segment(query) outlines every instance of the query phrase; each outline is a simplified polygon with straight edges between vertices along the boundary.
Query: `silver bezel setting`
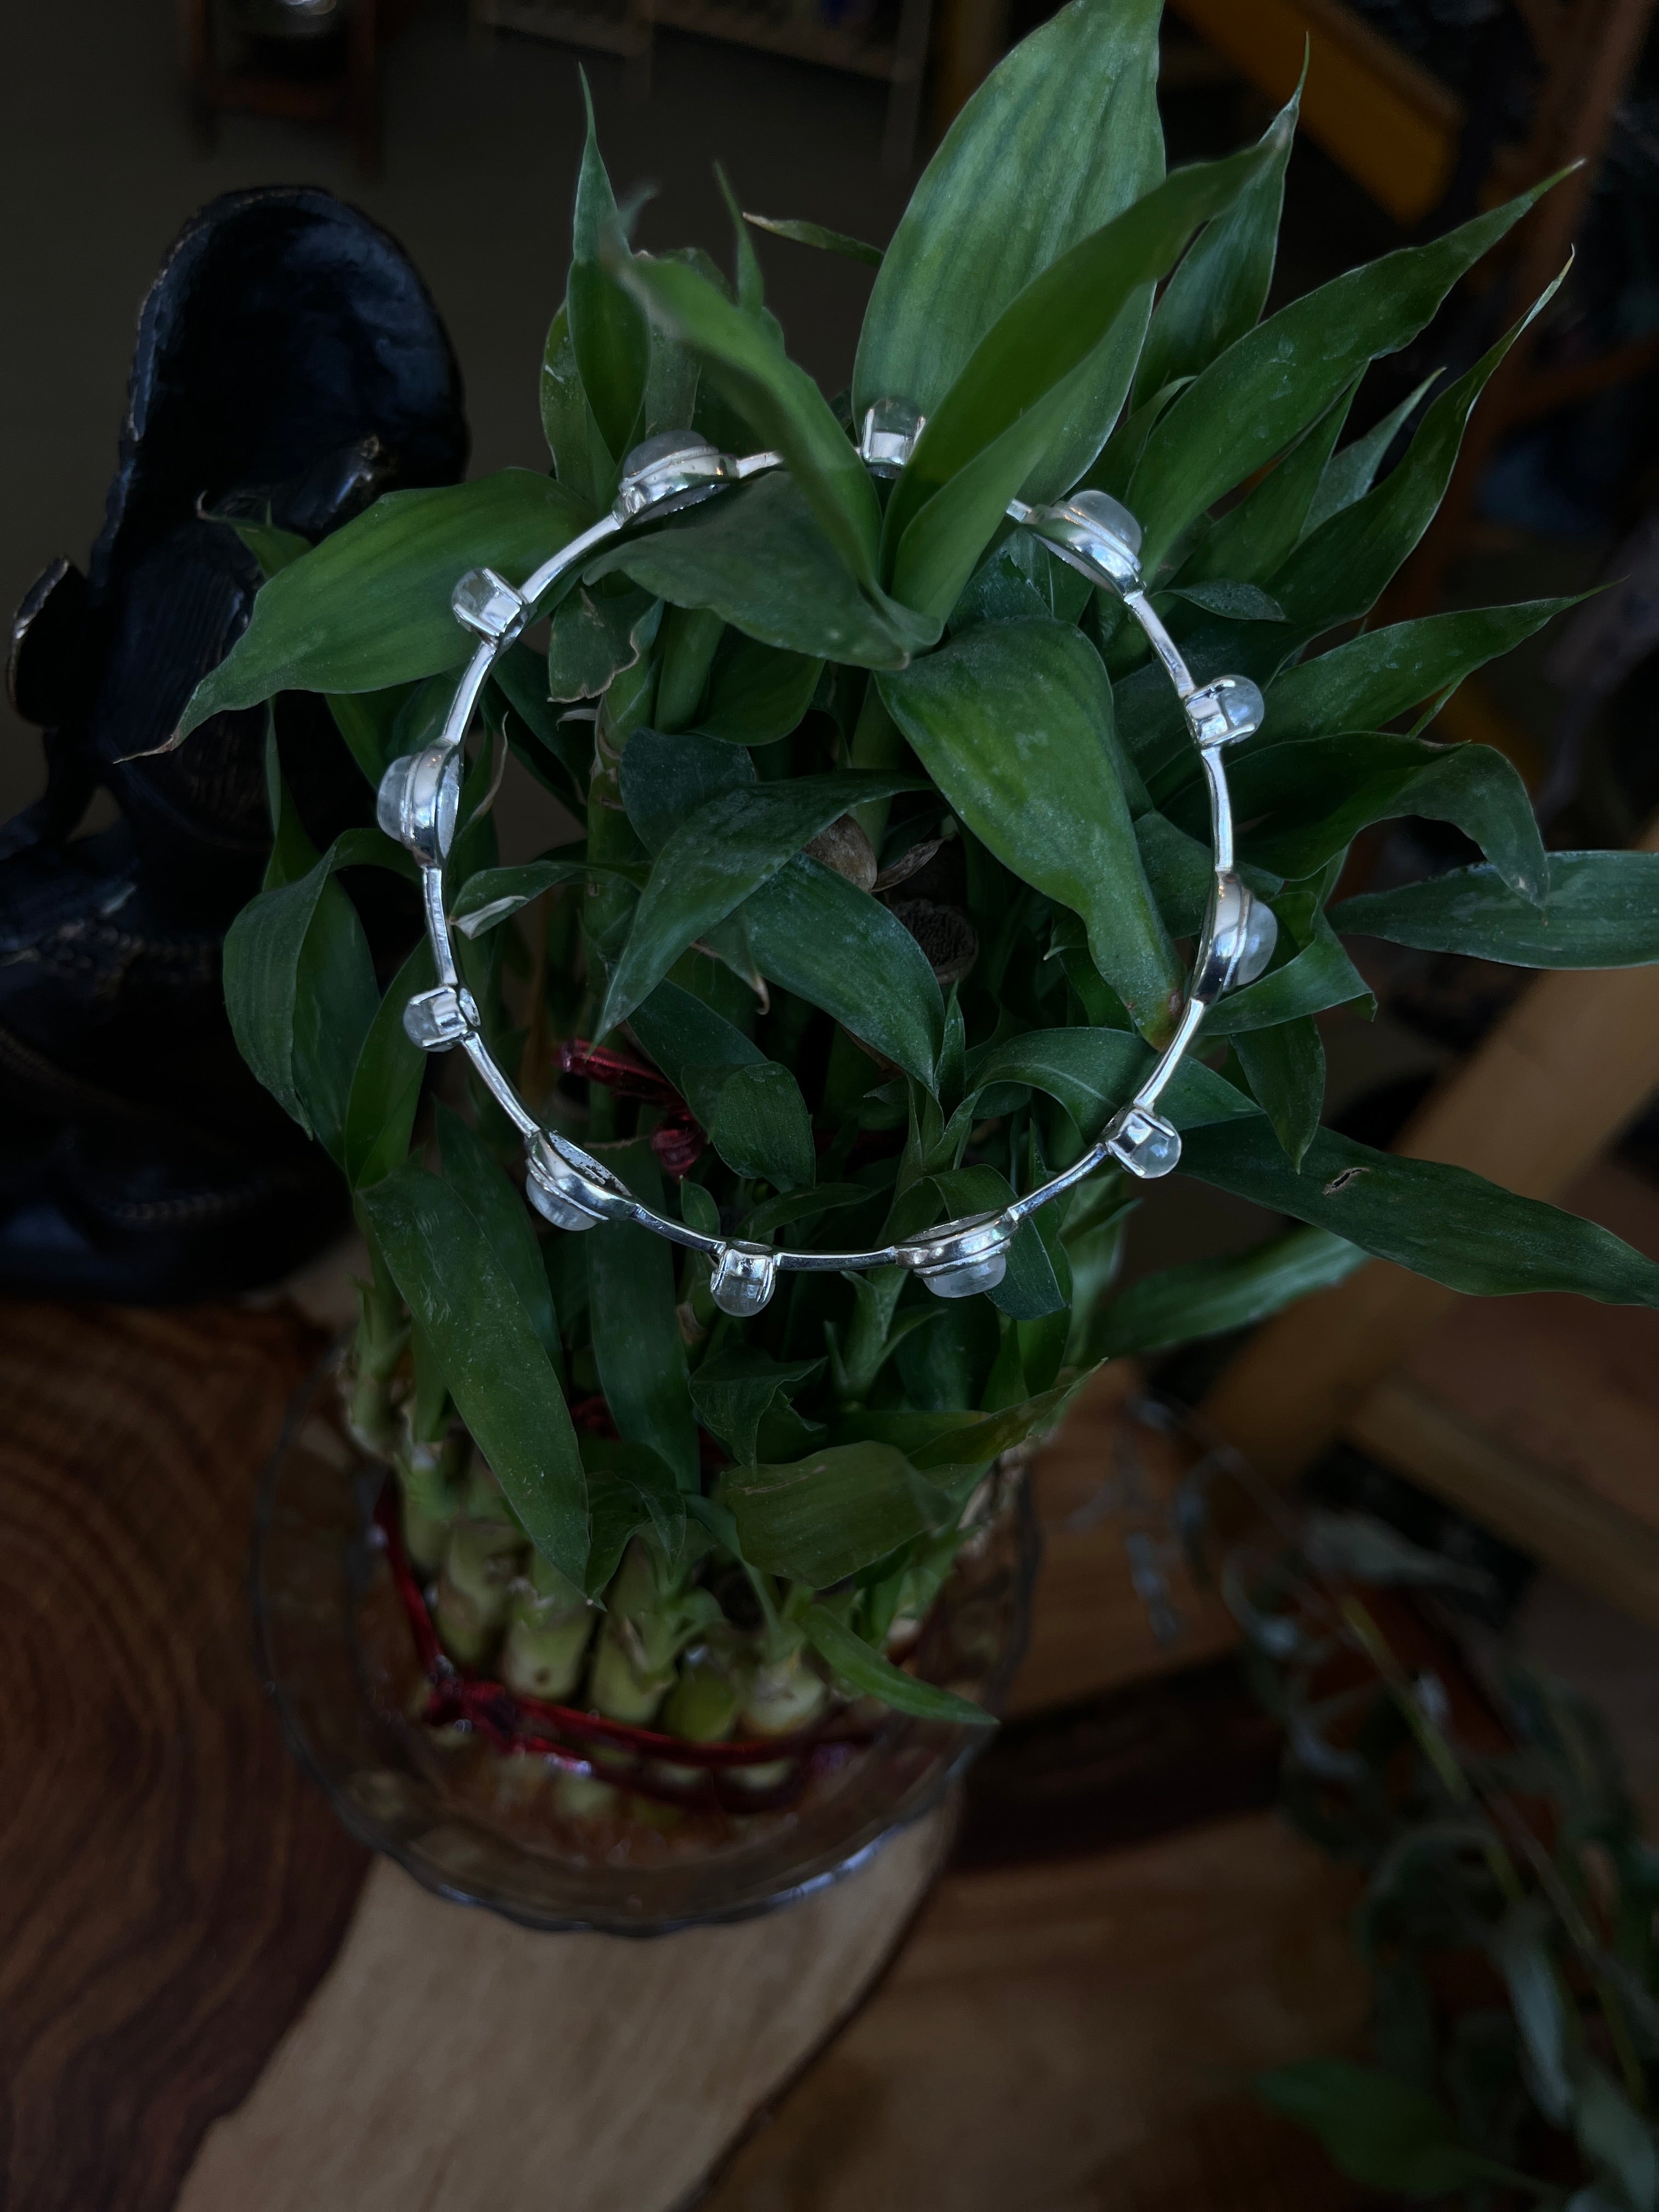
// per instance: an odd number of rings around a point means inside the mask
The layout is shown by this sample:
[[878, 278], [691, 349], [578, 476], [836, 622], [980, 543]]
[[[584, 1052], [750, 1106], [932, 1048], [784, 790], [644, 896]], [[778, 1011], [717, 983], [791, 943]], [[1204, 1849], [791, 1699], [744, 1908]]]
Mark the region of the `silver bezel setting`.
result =
[[[1216, 876], [1191, 988], [1191, 997], [1208, 1007], [1229, 990], [1242, 987], [1256, 979], [1270, 960], [1277, 939], [1277, 920], [1270, 908], [1254, 894], [1233, 870], [1223, 870]], [[1249, 938], [1253, 923], [1261, 929], [1258, 958], [1249, 959]]]
[[[477, 1009], [459, 978], [444, 896], [443, 866], [455, 830], [465, 738], [489, 673], [550, 593], [617, 536], [781, 465], [777, 453], [726, 455], [693, 432], [654, 437], [627, 457], [613, 507], [516, 586], [486, 568], [460, 579], [452, 599], [457, 619], [478, 641], [461, 675], [441, 737], [386, 769], [376, 800], [380, 825], [421, 861], [423, 913], [439, 981], [410, 1001], [404, 1017], [408, 1035], [428, 1052], [460, 1047], [526, 1142], [527, 1200], [554, 1225], [579, 1233], [606, 1221], [631, 1223], [711, 1260], [711, 1292], [722, 1312], [745, 1317], [765, 1309], [781, 1273], [851, 1272], [898, 1266], [912, 1272], [937, 1296], [951, 1299], [994, 1289], [1004, 1279], [1010, 1247], [1032, 1213], [1112, 1161], [1143, 1180], [1165, 1176], [1179, 1164], [1182, 1139], [1157, 1103], [1197, 1037], [1207, 1007], [1267, 965], [1277, 923], [1237, 872], [1224, 747], [1261, 726], [1261, 696], [1250, 678], [1219, 675], [1200, 686], [1146, 595], [1138, 520], [1109, 495], [1085, 489], [1046, 507], [1010, 502], [1008, 518], [1094, 584], [1120, 598], [1171, 679], [1203, 767], [1210, 805], [1214, 872], [1211, 899], [1182, 1015], [1152, 1070], [1078, 1162], [998, 1212], [957, 1218], [893, 1244], [865, 1252], [797, 1252], [696, 1231], [643, 1205], [607, 1167], [532, 1117], [483, 1042]], [[856, 448], [872, 475], [896, 477], [908, 463], [925, 424], [919, 412], [902, 399], [885, 399], [866, 411]], [[1258, 922], [1254, 958], [1244, 973], [1253, 916]]]
[[380, 829], [424, 863], [441, 863], [447, 857], [458, 817], [462, 766], [459, 748], [440, 740], [394, 761], [384, 773], [376, 798], [376, 820]]
[[734, 1240], [723, 1246], [711, 1275], [710, 1291], [715, 1305], [725, 1313], [736, 1317], [749, 1317], [766, 1308], [775, 1291], [778, 1256], [769, 1247]]
[[465, 573], [452, 592], [452, 611], [459, 623], [475, 635], [498, 645], [512, 641], [522, 629], [529, 611], [519, 592], [492, 569], [483, 567]]
[[1084, 489], [1049, 506], [1027, 511], [1019, 518], [1053, 552], [1092, 581], [1124, 596], [1141, 590], [1139, 556], [1142, 535], [1138, 520], [1107, 493]]
[[897, 1248], [901, 1264], [908, 1265], [935, 1295], [951, 1300], [995, 1289], [1005, 1278], [1008, 1250], [1018, 1229], [1019, 1221], [1006, 1212], [957, 1219], [903, 1243]]
[[857, 450], [871, 475], [884, 478], [896, 478], [907, 465], [925, 427], [926, 418], [905, 400], [890, 398], [877, 402], [866, 411], [860, 431]]
[[1206, 749], [1240, 741], [1261, 728], [1266, 708], [1258, 687], [1249, 679], [1236, 676], [1222, 676], [1190, 693], [1182, 702], [1194, 741]]
[[677, 511], [713, 494], [732, 478], [731, 465], [715, 446], [690, 434], [667, 433], [648, 441], [628, 455], [618, 486], [616, 508], [625, 520], [635, 520], [647, 514], [664, 514]]

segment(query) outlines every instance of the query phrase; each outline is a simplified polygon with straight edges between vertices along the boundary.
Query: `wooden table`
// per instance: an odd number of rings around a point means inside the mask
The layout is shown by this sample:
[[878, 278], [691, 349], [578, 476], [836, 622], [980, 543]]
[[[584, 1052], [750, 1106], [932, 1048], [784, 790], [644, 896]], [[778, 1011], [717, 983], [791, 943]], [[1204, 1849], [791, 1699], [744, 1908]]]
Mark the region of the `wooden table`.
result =
[[[1216, 2203], [1321, 2207], [1336, 2202], [1323, 2161], [1243, 2100], [1249, 2069], [1349, 2037], [1364, 2006], [1343, 1931], [1346, 1886], [1261, 1811], [1273, 1784], [1272, 1737], [1206, 1658], [1225, 1637], [1212, 1606], [1167, 1559], [1165, 1597], [1188, 1632], [1160, 1646], [1099, 1499], [1121, 1473], [1115, 1440], [1132, 1369], [1112, 1373], [1041, 1473], [1052, 1564], [1019, 1708], [1083, 1699], [1069, 1716], [1015, 1722], [971, 1801], [962, 1850], [879, 1994], [792, 2094], [790, 2084], [875, 1981], [932, 1886], [950, 1835], [945, 1814], [896, 1840], [864, 1873], [786, 1914], [650, 1944], [536, 1936], [437, 1901], [353, 1844], [286, 1758], [252, 1667], [243, 1579], [253, 1488], [291, 1391], [318, 1355], [321, 1334], [288, 1310], [154, 1315], [11, 1307], [0, 1361], [13, 1419], [0, 1468], [12, 1711], [0, 1851], [0, 2025], [8, 2104], [0, 2200], [40, 2212], [118, 2204], [124, 2212], [512, 2212], [556, 2200], [562, 2212], [670, 2212], [782, 2097], [778, 2124], [739, 2150], [717, 2201], [728, 2207], [907, 2203], [925, 2189], [947, 2205]], [[1124, 1682], [1154, 1673], [1159, 1705]]]

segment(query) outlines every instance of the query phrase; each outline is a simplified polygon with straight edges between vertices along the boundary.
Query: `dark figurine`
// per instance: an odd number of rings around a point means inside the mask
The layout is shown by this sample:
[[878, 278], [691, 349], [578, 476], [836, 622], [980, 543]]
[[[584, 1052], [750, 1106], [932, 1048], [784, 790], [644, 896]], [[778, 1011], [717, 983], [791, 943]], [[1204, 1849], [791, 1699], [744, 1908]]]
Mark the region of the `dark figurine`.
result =
[[[13, 623], [8, 684], [18, 713], [43, 729], [48, 789], [0, 832], [0, 1292], [165, 1304], [269, 1284], [316, 1250], [341, 1224], [338, 1177], [245, 1071], [232, 1041], [222, 998], [221, 949], [227, 925], [258, 885], [270, 838], [264, 769], [266, 709], [218, 715], [179, 750], [158, 754], [196, 684], [241, 633], [260, 579], [257, 562], [216, 512], [256, 514], [315, 541], [390, 489], [459, 481], [468, 448], [459, 365], [433, 301], [403, 250], [362, 214], [320, 191], [270, 188], [223, 196], [191, 220], [143, 306], [116, 476], [87, 573], [56, 560], [28, 593]], [[319, 846], [373, 809], [321, 701], [291, 694], [275, 702], [277, 749], [302, 819]], [[395, 958], [413, 922], [396, 907], [366, 915], [379, 957]], [[98, 786], [111, 793], [120, 819], [97, 834], [75, 836]]]

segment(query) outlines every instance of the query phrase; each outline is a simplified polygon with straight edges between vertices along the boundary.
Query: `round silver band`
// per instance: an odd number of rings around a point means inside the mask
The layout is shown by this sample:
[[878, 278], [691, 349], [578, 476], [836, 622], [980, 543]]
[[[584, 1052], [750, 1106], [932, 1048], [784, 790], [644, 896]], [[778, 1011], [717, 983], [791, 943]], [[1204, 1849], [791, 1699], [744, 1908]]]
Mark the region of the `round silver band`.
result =
[[[404, 1018], [410, 1038], [431, 1052], [459, 1045], [527, 1146], [527, 1195], [535, 1208], [562, 1228], [586, 1230], [602, 1221], [628, 1222], [714, 1260], [714, 1297], [725, 1311], [752, 1315], [769, 1300], [777, 1273], [833, 1273], [907, 1266], [941, 1297], [962, 1296], [996, 1286], [1014, 1235], [1037, 1209], [1073, 1188], [1110, 1159], [1145, 1179], [1166, 1174], [1179, 1162], [1180, 1135], [1157, 1108], [1217, 997], [1261, 972], [1273, 948], [1274, 917], [1238, 878], [1224, 747], [1261, 726], [1261, 695], [1247, 678], [1222, 676], [1200, 687], [1147, 598], [1139, 566], [1139, 528], [1133, 515], [1106, 495], [1085, 490], [1047, 507], [1011, 501], [1007, 516], [1091, 583], [1117, 596], [1170, 678], [1205, 770], [1214, 858], [1212, 895], [1183, 1009], [1173, 1035], [1130, 1099], [1115, 1113], [1100, 1138], [1066, 1170], [994, 1214], [957, 1218], [876, 1250], [799, 1252], [702, 1232], [641, 1204], [603, 1163], [531, 1115], [490, 1054], [457, 963], [444, 897], [444, 866], [455, 827], [465, 741], [491, 671], [556, 590], [601, 550], [632, 530], [783, 465], [778, 453], [729, 457], [689, 432], [655, 438], [628, 457], [613, 508], [514, 586], [487, 568], [467, 573], [452, 597], [457, 620], [477, 638], [438, 738], [387, 769], [378, 796], [377, 819], [421, 863], [423, 915], [438, 983], [410, 1000]], [[873, 475], [896, 476], [924, 427], [913, 409], [892, 400], [866, 412], [858, 449]]]

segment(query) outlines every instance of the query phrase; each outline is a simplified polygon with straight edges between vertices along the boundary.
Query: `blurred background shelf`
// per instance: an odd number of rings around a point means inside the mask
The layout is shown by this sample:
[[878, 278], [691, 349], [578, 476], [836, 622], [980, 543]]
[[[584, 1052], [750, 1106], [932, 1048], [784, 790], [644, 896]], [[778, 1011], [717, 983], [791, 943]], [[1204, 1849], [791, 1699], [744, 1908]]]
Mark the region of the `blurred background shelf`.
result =
[[1424, 220], [1442, 200], [1451, 180], [1468, 117], [1463, 100], [1430, 70], [1397, 46], [1340, 0], [1170, 0], [1170, 10], [1277, 106], [1290, 97], [1308, 66], [1301, 112], [1302, 128], [1392, 216], [1406, 228]]
[[898, 0], [892, 8], [850, 7], [833, 12], [825, 5], [766, 4], [766, 0], [471, 0], [471, 21], [481, 33], [512, 32], [605, 51], [630, 62], [630, 86], [637, 97], [647, 89], [655, 31], [665, 27], [883, 82], [890, 87], [882, 150], [885, 167], [902, 170], [913, 158], [933, 15], [933, 0]]
[[179, 40], [187, 88], [200, 139], [210, 146], [222, 113], [240, 112], [319, 126], [340, 126], [353, 143], [361, 173], [377, 173], [381, 155], [380, 73], [385, 43], [408, 21], [416, 0], [179, 0]]

